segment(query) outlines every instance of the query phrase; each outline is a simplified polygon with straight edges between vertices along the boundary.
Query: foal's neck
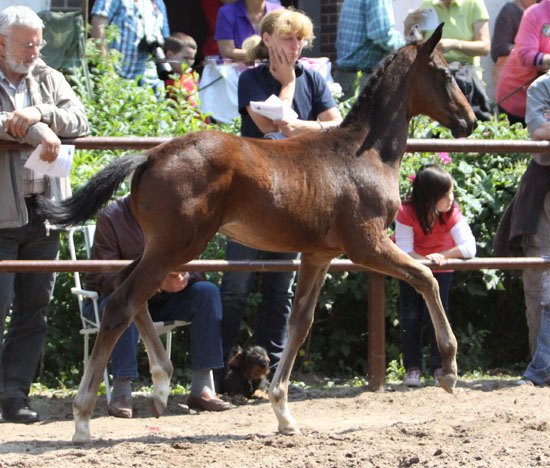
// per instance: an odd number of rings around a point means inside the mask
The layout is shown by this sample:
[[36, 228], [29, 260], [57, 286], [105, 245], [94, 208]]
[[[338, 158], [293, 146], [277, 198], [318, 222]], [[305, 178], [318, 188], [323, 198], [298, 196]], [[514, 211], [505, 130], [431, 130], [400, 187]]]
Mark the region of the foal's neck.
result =
[[381, 69], [376, 71], [360, 94], [356, 103], [342, 124], [352, 135], [350, 141], [359, 146], [356, 155], [358, 156], [368, 150], [375, 150], [386, 164], [393, 165], [399, 165], [403, 154], [405, 150], [408, 133], [409, 119], [407, 112], [409, 82], [406, 71], [408, 68], [397, 54]]

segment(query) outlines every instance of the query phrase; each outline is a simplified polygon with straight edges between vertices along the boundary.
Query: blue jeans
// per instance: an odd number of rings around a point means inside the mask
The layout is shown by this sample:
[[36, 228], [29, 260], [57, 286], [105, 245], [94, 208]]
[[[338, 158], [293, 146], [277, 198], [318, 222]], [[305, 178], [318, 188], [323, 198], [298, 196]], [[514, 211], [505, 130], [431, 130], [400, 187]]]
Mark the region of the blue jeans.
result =
[[[270, 358], [270, 366], [273, 373], [281, 357], [287, 338], [287, 324], [292, 305], [293, 292], [292, 288], [296, 272], [267, 272], [263, 274], [261, 289], [262, 300], [258, 315], [256, 330], [256, 343], [266, 349]], [[224, 361], [226, 365], [232, 348], [237, 344], [244, 308], [255, 277], [255, 272], [225, 272], [220, 286], [223, 311], [222, 328], [222, 336]], [[232, 241], [228, 241], [226, 249], [226, 260], [254, 260], [259, 258], [285, 260], [299, 258], [299, 253], [287, 253], [265, 252], [242, 245]]]
[[[191, 352], [192, 370], [223, 368], [221, 332], [221, 306], [219, 290], [215, 284], [205, 281], [199, 281], [176, 293], [165, 292], [154, 296], [147, 302], [151, 318], [155, 321], [181, 320], [191, 322]], [[137, 348], [139, 333], [133, 321], [130, 326], [124, 331], [115, 346], [111, 355], [111, 370], [114, 378], [133, 378], [138, 376], [137, 363]], [[88, 299], [85, 303], [84, 314], [88, 317], [93, 317], [93, 304]], [[97, 304], [101, 316], [108, 296], [100, 296]]]
[[[537, 385], [544, 385], [550, 383], [550, 304], [542, 301], [542, 305], [540, 326], [537, 337], [536, 350], [530, 363], [524, 374], [524, 378], [532, 381]], [[547, 282], [550, 279], [550, 271], [544, 270]]]
[[[425, 320], [430, 338], [430, 348], [429, 365], [432, 372], [436, 369], [442, 367], [442, 363], [433, 327], [426, 304], [423, 298], [412, 286], [405, 282], [400, 280], [399, 282], [400, 292], [401, 331], [403, 358], [404, 367], [407, 369], [414, 367], [422, 368], [422, 347], [423, 325]], [[453, 273], [433, 273], [439, 285], [441, 301], [448, 319], [448, 301], [450, 288], [452, 281]]]
[[[27, 397], [32, 383], [47, 334], [46, 311], [52, 294], [55, 278], [55, 273], [0, 273], [0, 398]], [[53, 260], [57, 258], [59, 250], [59, 234], [56, 230], [47, 233], [43, 222], [36, 218], [33, 201], [26, 201], [30, 220], [24, 227], [0, 229], [0, 260]], [[11, 306], [12, 310], [10, 322], [5, 332], [5, 323]]]

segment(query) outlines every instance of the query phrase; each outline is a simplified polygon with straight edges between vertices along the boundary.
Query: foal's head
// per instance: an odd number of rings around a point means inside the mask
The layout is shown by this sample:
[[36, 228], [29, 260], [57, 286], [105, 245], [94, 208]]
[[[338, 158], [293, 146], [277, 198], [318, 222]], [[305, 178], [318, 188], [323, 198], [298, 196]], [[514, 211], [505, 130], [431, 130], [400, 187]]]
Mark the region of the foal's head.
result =
[[[454, 137], [463, 137], [469, 135], [475, 127], [476, 119], [470, 105], [454, 79], [446, 61], [436, 47], [442, 35], [443, 24], [442, 22], [427, 41], [419, 41], [412, 45], [417, 48], [417, 56], [414, 62], [414, 69], [412, 89], [408, 106], [408, 116], [411, 117], [418, 114], [426, 114], [451, 130]], [[413, 31], [409, 40], [415, 39]]]

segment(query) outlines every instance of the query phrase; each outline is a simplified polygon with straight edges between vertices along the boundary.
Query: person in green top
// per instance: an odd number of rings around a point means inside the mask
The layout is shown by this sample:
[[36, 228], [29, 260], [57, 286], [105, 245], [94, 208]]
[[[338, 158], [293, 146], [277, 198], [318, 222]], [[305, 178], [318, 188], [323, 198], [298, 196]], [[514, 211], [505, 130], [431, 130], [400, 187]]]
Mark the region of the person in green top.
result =
[[[437, 14], [439, 23], [444, 22], [443, 37], [437, 46], [448, 62], [459, 62], [463, 64], [470, 64], [479, 69], [480, 63], [480, 56], [488, 55], [490, 48], [489, 14], [483, 0], [424, 0], [420, 8], [410, 13], [405, 20], [405, 35], [416, 24], [422, 25], [423, 18], [428, 8], [433, 7]], [[434, 31], [426, 30], [425, 35], [427, 39]]]

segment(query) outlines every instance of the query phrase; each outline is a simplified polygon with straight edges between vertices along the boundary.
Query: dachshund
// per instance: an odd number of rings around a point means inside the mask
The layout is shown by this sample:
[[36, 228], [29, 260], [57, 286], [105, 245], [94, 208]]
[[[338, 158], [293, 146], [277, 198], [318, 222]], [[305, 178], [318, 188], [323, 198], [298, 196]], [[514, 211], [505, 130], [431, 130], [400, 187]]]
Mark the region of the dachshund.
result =
[[239, 351], [230, 359], [228, 365], [228, 370], [224, 378], [223, 384], [225, 393], [232, 396], [241, 396], [247, 399], [268, 399], [267, 390], [269, 383], [266, 377], [269, 371], [269, 366], [270, 360], [265, 349], [259, 346], [251, 346]]

